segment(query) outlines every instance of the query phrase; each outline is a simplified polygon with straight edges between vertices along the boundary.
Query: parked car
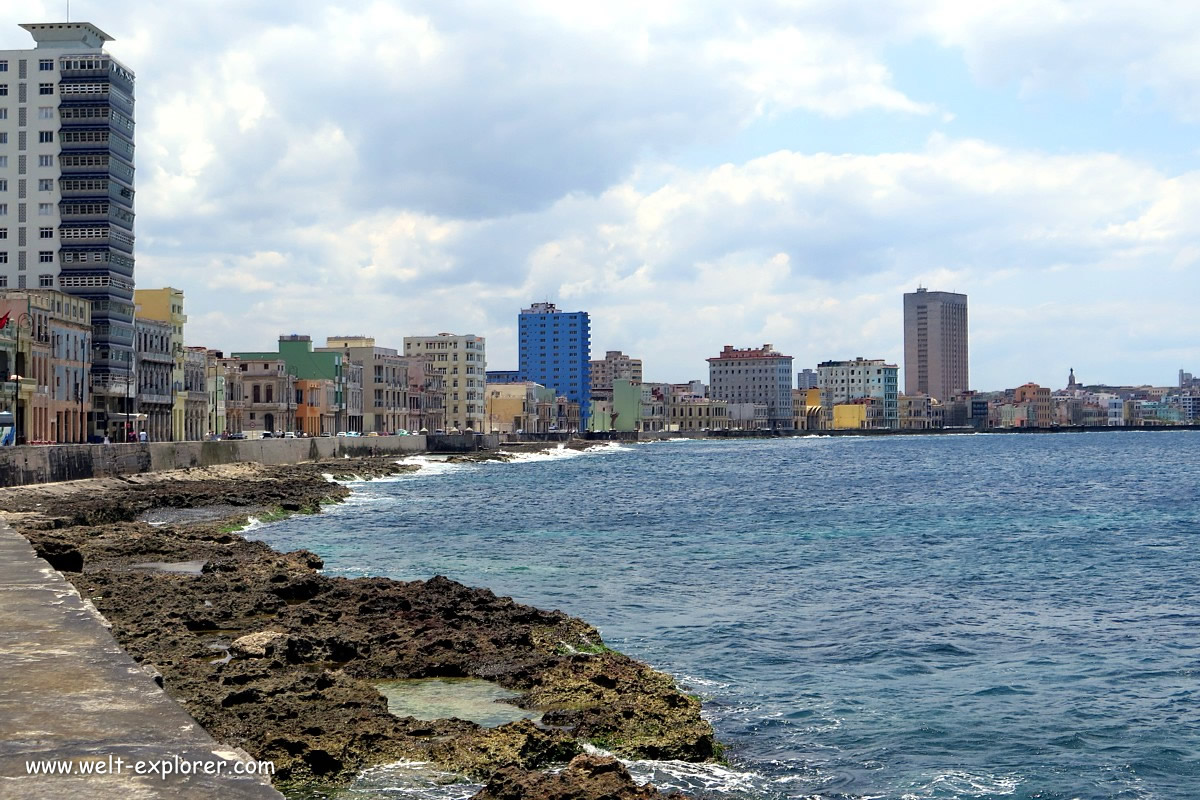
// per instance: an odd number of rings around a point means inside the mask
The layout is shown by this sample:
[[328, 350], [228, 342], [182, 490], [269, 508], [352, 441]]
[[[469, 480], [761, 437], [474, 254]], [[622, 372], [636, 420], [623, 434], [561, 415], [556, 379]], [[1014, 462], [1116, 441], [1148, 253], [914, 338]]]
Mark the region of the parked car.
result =
[[365, 434], [368, 437], [377, 437], [381, 435], [376, 431], [372, 431]]
[[278, 438], [270, 431], [264, 431], [261, 438], [267, 439], [272, 438]]
[[323, 438], [332, 437], [332, 433], [328, 432], [324, 432], [319, 435]]
[[297, 434], [291, 431], [287, 431], [282, 434], [282, 438], [288, 438], [292, 439], [297, 438]]
[[232, 440], [245, 440], [247, 437], [244, 432], [229, 433], [226, 438]]

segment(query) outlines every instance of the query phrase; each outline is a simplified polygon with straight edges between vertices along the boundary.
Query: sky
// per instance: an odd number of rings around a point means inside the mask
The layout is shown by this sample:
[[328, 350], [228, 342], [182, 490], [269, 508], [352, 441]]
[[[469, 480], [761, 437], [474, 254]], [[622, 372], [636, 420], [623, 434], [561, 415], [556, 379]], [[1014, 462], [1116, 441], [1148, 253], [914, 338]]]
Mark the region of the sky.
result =
[[[802, 369], [830, 359], [883, 358], [903, 366], [902, 294], [921, 286], [969, 295], [971, 385], [984, 392], [1033, 381], [1061, 389], [1072, 366], [1082, 383], [1173, 385], [1181, 368], [1200, 373], [1200, 6], [1171, 0], [872, 0], [607, 1], [267, 2], [260, 0], [74, 0], [70, 19], [93, 23], [115, 38], [107, 50], [137, 73], [137, 285], [180, 287], [186, 294], [187, 343], [231, 351], [272, 349], [280, 334], [372, 335], [381, 346], [402, 347], [403, 336], [449, 332], [485, 336], [491, 369], [516, 369], [516, 314], [534, 300], [591, 313], [593, 358], [614, 349], [642, 359], [647, 381], [708, 380], [705, 359], [723, 348], [772, 344]], [[0, 5], [0, 50], [31, 46], [19, 23], [63, 21], [67, 3], [30, 1]]]

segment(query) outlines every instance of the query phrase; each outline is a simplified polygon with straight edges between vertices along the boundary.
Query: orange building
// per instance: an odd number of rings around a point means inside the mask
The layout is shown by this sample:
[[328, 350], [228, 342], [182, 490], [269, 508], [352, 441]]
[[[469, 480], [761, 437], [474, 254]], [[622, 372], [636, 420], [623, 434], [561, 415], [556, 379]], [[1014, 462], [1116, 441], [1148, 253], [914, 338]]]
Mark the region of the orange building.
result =
[[337, 401], [337, 389], [334, 381], [327, 379], [300, 379], [295, 381], [296, 403], [295, 411], [296, 429], [310, 436], [319, 436], [325, 433], [333, 434], [337, 432], [337, 415], [339, 407]]

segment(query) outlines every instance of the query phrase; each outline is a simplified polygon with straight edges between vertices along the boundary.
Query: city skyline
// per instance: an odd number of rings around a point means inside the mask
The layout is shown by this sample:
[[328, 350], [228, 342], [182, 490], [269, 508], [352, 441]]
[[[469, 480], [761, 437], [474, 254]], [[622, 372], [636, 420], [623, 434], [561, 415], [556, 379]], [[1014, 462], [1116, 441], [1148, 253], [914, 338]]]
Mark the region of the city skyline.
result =
[[[540, 298], [591, 313], [593, 354], [618, 349], [644, 359], [647, 379], [677, 381], [704, 376], [704, 359], [721, 346], [772, 342], [800, 368], [861, 355], [903, 365], [901, 294], [923, 285], [971, 296], [971, 388], [990, 390], [1032, 381], [1058, 387], [1072, 366], [1082, 383], [1170, 384], [1179, 369], [1195, 371], [1196, 235], [1186, 210], [1196, 191], [1192, 73], [1161, 55], [1196, 39], [1198, 13], [1166, 6], [1131, 17], [1116, 5], [1064, 10], [1050, 23], [1031, 2], [1023, 15], [1004, 15], [997, 4], [957, 10], [933, 2], [927, 15], [885, 2], [870, 20], [849, 9], [748, 4], [737, 17], [713, 4], [666, 4], [652, 11], [621, 4], [585, 12], [528, 3], [507, 14], [378, 2], [362, 11], [301, 2], [284, 15], [255, 6], [212, 15], [210, 6], [78, 2], [71, 14], [112, 34], [111, 53], [138, 72], [138, 286], [179, 286], [189, 297], [188, 343], [228, 350], [269, 346], [281, 333], [304, 332], [319, 340], [354, 329], [393, 345], [420, 331], [473, 331], [489, 340], [489, 364], [516, 363], [514, 310]], [[61, 3], [32, 3], [0, 11], [0, 49], [31, 46], [19, 23], [61, 21]], [[1098, 53], [1078, 45], [1120, 30], [1120, 45]]]

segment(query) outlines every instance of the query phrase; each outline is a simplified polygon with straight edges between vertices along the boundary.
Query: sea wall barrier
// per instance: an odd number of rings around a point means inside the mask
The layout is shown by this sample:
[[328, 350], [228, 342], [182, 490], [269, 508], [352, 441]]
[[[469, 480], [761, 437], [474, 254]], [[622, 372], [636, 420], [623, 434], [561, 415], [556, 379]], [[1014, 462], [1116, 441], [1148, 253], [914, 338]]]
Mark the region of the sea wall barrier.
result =
[[103, 477], [111, 477], [242, 462], [280, 465], [337, 458], [395, 454], [436, 453], [462, 453], [493, 449], [498, 446], [498, 435], [478, 434], [237, 440], [222, 441], [19, 446], [0, 449], [0, 486], [16, 486]]
[[17, 798], [125, 800], [160, 798], [251, 800], [283, 799], [265, 780], [269, 763], [243, 761], [243, 755], [215, 742], [117, 643], [94, 608], [20, 536], [0, 521], [0, 663], [0, 798]]

